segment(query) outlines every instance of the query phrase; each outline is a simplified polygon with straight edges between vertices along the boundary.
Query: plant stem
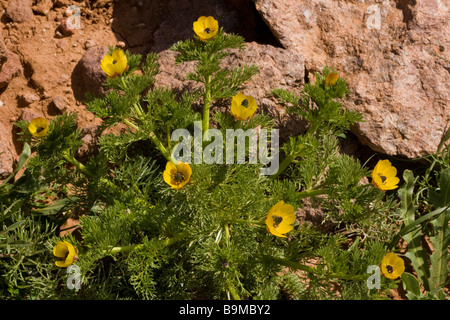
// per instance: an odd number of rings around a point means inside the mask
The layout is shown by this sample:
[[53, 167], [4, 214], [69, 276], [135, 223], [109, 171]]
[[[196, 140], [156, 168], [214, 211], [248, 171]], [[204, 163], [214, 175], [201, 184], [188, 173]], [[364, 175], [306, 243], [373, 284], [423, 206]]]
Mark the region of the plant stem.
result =
[[[316, 268], [304, 265], [297, 262], [292, 261], [285, 259], [273, 257], [265, 256], [269, 259], [276, 263], [293, 269], [305, 271], [309, 273], [319, 274], [319, 273]], [[330, 273], [324, 276], [327, 278], [336, 278], [346, 280], [364, 280], [366, 277], [363, 275], [351, 275], [332, 273]]]
[[310, 197], [312, 197], [320, 195], [329, 194], [331, 190], [327, 189], [310, 189], [297, 193], [297, 195], [301, 198], [299, 199]]
[[[153, 131], [149, 133], [150, 138], [153, 142], [157, 148], [166, 159], [168, 161], [173, 161], [169, 152], [164, 146], [160, 139], [155, 135]], [[137, 131], [141, 130], [140, 129], [136, 124], [127, 119], [123, 119], [123, 122], [129, 126]]]
[[64, 152], [63, 155], [64, 158], [78, 169], [87, 175], [91, 177], [93, 177], [93, 174], [80, 162], [67, 152]]
[[227, 223], [226, 222], [224, 226], [225, 232], [225, 239], [227, 247], [229, 248], [230, 244], [229, 240], [230, 238], [229, 224]]
[[123, 119], [123, 122], [130, 127], [136, 130], [136, 131], [140, 130], [138, 126], [129, 120], [127, 119]]
[[243, 224], [249, 224], [254, 225], [260, 227], [265, 227], [265, 225], [263, 221], [250, 220], [246, 220], [237, 218], [238, 219], [233, 219], [229, 222]]
[[[205, 135], [205, 133], [209, 128], [210, 107], [212, 98], [211, 97], [211, 91], [210, 87], [211, 83], [211, 76], [207, 76], [209, 77], [205, 83], [205, 89], [204, 102], [203, 113], [202, 124], [203, 132]], [[203, 139], [208, 140], [208, 136], [206, 134]]]
[[[225, 234], [225, 239], [227, 248], [231, 247], [230, 246], [230, 232], [229, 228], [230, 226], [228, 222], [224, 224]], [[235, 301], [236, 300], [241, 300], [240, 297], [231, 284], [228, 285], [228, 290]]]
[[142, 119], [143, 117], [143, 111], [141, 107], [138, 103], [134, 103], [133, 106], [134, 109], [139, 119]]
[[270, 175], [270, 179], [274, 179], [278, 177], [289, 165], [296, 157], [296, 155], [289, 154], [291, 155], [287, 155], [279, 166], [277, 173], [271, 176]]
[[[125, 246], [114, 247], [110, 249], [107, 249], [103, 250], [103, 253], [108, 253], [113, 254], [121, 252], [129, 252], [142, 249], [144, 245], [142, 244], [137, 244], [133, 245]], [[182, 232], [178, 234], [161, 242], [162, 246], [159, 248], [160, 250], [177, 242], [185, 238], [188, 234], [187, 232]]]
[[228, 285], [230, 293], [234, 300], [241, 300], [240, 296], [238, 295], [233, 286], [229, 285], [229, 287]]
[[169, 152], [164, 146], [159, 138], [155, 135], [153, 131], [149, 133], [149, 135], [153, 142], [156, 146], [157, 148], [166, 159], [167, 161], [172, 162], [172, 160], [171, 156]]

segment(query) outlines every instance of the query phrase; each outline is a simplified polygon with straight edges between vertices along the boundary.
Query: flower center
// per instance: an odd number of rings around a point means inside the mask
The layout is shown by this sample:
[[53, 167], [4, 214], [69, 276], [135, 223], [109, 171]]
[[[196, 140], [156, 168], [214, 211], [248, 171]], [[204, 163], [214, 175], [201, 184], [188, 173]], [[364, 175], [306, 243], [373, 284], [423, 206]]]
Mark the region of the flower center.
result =
[[249, 103], [247, 99], [244, 99], [241, 103], [242, 106], [246, 108], [249, 106]]
[[112, 63], [115, 64], [118, 62], [115, 60], [114, 59]]
[[390, 274], [393, 273], [394, 270], [392, 266], [390, 265], [386, 265], [386, 268], [387, 270]]
[[380, 178], [382, 181], [383, 186], [385, 183], [386, 185], [386, 180], [387, 178], [380, 173], [377, 173]]
[[209, 28], [205, 28], [204, 31], [205, 33], [209, 34], [213, 31]]
[[275, 215], [272, 215], [272, 218], [274, 222], [273, 225], [274, 228], [277, 228], [281, 222], [282, 222], [283, 218]]
[[39, 133], [43, 131], [45, 129], [42, 127], [37, 127], [36, 132]]
[[181, 172], [177, 172], [173, 175], [173, 179], [176, 184], [179, 184], [183, 182], [184, 180], [184, 176]]

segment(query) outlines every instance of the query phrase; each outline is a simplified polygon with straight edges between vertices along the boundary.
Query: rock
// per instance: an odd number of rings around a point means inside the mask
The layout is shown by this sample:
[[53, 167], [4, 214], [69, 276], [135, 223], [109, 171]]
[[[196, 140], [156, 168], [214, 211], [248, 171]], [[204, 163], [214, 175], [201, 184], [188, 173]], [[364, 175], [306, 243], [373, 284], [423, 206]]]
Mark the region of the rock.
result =
[[41, 114], [27, 109], [23, 111], [20, 116], [19, 119], [24, 121], [29, 122], [35, 118], [40, 117], [45, 117]]
[[32, 9], [32, 1], [30, 0], [13, 0], [11, 1], [10, 1], [6, 9], [6, 16], [11, 20], [14, 22], [19, 23], [25, 22], [32, 19], [34, 17]]
[[13, 166], [15, 159], [14, 155], [15, 151], [14, 146], [11, 139], [7, 138], [11, 136], [9, 133], [10, 129], [5, 126], [1, 121], [0, 124], [0, 181], [5, 179], [12, 174], [13, 170]]
[[66, 36], [70, 36], [74, 34], [77, 29], [72, 23], [70, 19], [63, 19], [58, 29], [62, 34]]
[[106, 81], [107, 77], [103, 70], [101, 69], [100, 64], [101, 59], [108, 53], [108, 48], [103, 46], [98, 46], [87, 49], [82, 58], [79, 62], [81, 77], [84, 83], [85, 91], [90, 92], [94, 94], [102, 94], [106, 91], [103, 85]]
[[1, 67], [0, 74], [0, 89], [6, 87], [11, 80], [15, 77], [23, 74], [23, 68], [20, 59], [18, 55], [8, 50], [6, 56], [8, 57]]
[[148, 52], [149, 46], [153, 41], [153, 35], [156, 29], [167, 15], [167, 6], [166, 1], [145, 1], [141, 7], [135, 6], [134, 1], [122, 2], [124, 1], [115, 2], [111, 26], [113, 31], [122, 37], [117, 40], [126, 41], [127, 45], [135, 48], [144, 48], [139, 51]]
[[32, 8], [35, 13], [42, 15], [46, 15], [49, 13], [53, 6], [53, 1], [51, 0], [38, 0], [36, 4]]
[[54, 97], [53, 97], [51, 105], [55, 109], [56, 113], [61, 114], [62, 114], [67, 111], [67, 104], [62, 96], [56, 96]]
[[98, 146], [98, 138], [99, 136], [97, 132], [98, 127], [95, 125], [87, 125], [81, 129], [81, 139], [83, 143], [79, 149], [77, 150], [76, 157], [82, 161], [87, 161], [91, 155], [98, 151], [99, 147]]
[[292, 0], [253, 0], [257, 9], [283, 47], [290, 49], [304, 56], [307, 75], [313, 80], [312, 73], [321, 70], [326, 65], [336, 68], [341, 76], [346, 78], [349, 85], [350, 94], [344, 103], [345, 108], [360, 111], [366, 120], [355, 125], [351, 130], [360, 140], [376, 151], [387, 154], [413, 158], [435, 152], [450, 118], [449, 99], [449, 85], [450, 81], [449, 62], [436, 56], [436, 52], [445, 57], [440, 51], [450, 47], [450, 6], [441, 0], [391, 1], [387, 0], [374, 4], [363, 1], [297, 0], [294, 6]]
[[38, 95], [37, 95], [33, 92], [28, 92], [28, 91], [18, 95], [19, 106], [27, 106], [39, 100], [40, 99]]
[[3, 65], [6, 61], [8, 57], [8, 50], [5, 44], [4, 43], [3, 34], [2, 36], [2, 31], [0, 28], [0, 70], [1, 72], [2, 68]]
[[55, 1], [54, 2], [54, 6], [55, 8], [66, 7], [70, 6], [72, 3], [72, 1], [70, 0], [57, 0]]
[[89, 38], [89, 40], [88, 38], [84, 44], [85, 49], [88, 49], [94, 47], [96, 45], [95, 41]]
[[66, 74], [61, 74], [57, 81], [58, 86], [59, 85], [66, 84], [70, 81], [70, 76]]

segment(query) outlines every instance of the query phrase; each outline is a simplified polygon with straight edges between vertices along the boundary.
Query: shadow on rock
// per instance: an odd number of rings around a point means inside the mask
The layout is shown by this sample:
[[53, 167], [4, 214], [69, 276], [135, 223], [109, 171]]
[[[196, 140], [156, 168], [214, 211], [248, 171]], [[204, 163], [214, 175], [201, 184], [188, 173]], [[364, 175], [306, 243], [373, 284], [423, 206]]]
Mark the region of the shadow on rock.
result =
[[248, 42], [253, 41], [280, 47], [279, 43], [273, 35], [256, 10], [254, 3], [250, 0], [232, 0], [226, 1], [212, 0], [196, 0], [192, 1], [182, 0], [158, 1], [148, 1], [137, 0], [127, 2], [123, 1], [115, 3], [113, 14], [112, 30], [116, 33], [118, 40], [126, 43], [127, 49], [134, 53], [144, 54], [150, 52], [160, 52], [168, 49], [178, 41], [193, 38], [192, 24], [201, 16], [212, 16], [219, 21], [219, 25], [228, 33], [240, 34]]

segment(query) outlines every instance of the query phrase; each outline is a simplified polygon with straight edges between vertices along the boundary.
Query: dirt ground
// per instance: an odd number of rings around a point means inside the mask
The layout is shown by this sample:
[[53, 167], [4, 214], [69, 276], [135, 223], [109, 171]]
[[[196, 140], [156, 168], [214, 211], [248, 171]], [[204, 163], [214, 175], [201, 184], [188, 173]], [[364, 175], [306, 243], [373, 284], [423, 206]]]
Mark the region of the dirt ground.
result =
[[[23, 68], [23, 75], [13, 78], [6, 87], [0, 90], [0, 99], [2, 103], [0, 120], [5, 127], [13, 129], [9, 132], [12, 136], [14, 131], [12, 124], [25, 112], [42, 115], [49, 119], [59, 114], [59, 110], [55, 110], [53, 101], [54, 97], [61, 97], [64, 110], [71, 112], [77, 111], [80, 127], [94, 122], [94, 116], [85, 110], [82, 100], [75, 98], [83, 95], [82, 88], [72, 85], [78, 81], [71, 76], [77, 64], [87, 49], [93, 46], [115, 46], [121, 41], [111, 29], [112, 10], [111, 1], [100, 1], [101, 5], [89, 9], [85, 6], [81, 11], [81, 29], [76, 29], [73, 35], [65, 36], [60, 30], [62, 21], [72, 15], [67, 13], [68, 5], [55, 6], [45, 15], [35, 13], [31, 20], [20, 23], [13, 22], [3, 14], [1, 21], [4, 42], [8, 50], [19, 55]], [[4, 0], [0, 2], [0, 8], [5, 10], [9, 1]], [[21, 146], [16, 144], [17, 154], [21, 153]], [[86, 3], [82, 2], [80, 6]]]

